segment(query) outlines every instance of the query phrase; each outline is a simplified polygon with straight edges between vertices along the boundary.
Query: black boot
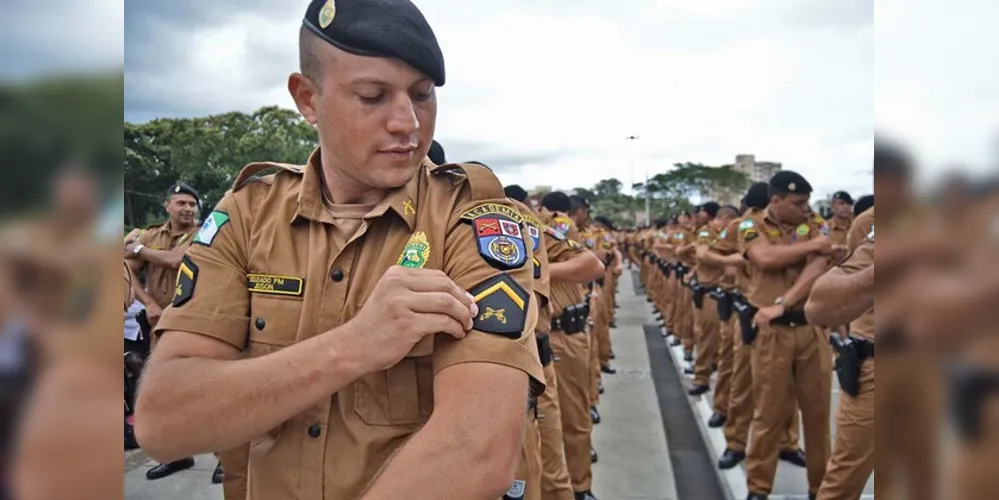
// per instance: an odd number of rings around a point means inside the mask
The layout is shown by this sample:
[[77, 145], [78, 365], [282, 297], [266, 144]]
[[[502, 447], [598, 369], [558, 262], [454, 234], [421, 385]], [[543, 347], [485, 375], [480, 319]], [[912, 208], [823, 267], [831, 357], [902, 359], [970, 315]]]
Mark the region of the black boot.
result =
[[221, 484], [224, 480], [224, 470], [221, 463], [219, 462], [213, 473], [212, 478], [212, 484]]
[[684, 360], [688, 362], [693, 362], [694, 358], [693, 351], [685, 351], [684, 356]]
[[602, 373], [609, 374], [617, 374], [616, 370], [612, 368], [608, 365], [602, 365], [600, 369]]
[[590, 452], [591, 463], [597, 463], [598, 459], [598, 455], [595, 449], [591, 447], [591, 454]]
[[735, 451], [730, 449], [726, 449], [718, 461], [718, 467], [722, 470], [729, 470], [739, 465], [746, 457], [745, 451]]
[[599, 381], [598, 384], [598, 393], [602, 395], [605, 391], [602, 381]]
[[724, 426], [727, 421], [727, 416], [723, 414], [715, 412], [709, 419], [708, 424], [709, 428], [720, 428]]
[[590, 410], [590, 414], [591, 420], [593, 424], [599, 424], [601, 421], [601, 417], [596, 407], [591, 405]]
[[784, 450], [779, 453], [779, 459], [802, 468], [806, 468], [806, 456], [804, 451], [800, 449], [795, 449], [793, 450]]
[[768, 500], [768, 495], [752, 493], [751, 493], [747, 496], [747, 500]]
[[590, 490], [586, 490], [586, 491], [574, 493], [574, 500], [597, 500]]
[[679, 346], [683, 343], [682, 342], [678, 337], [674, 336], [674, 338], [670, 345], [671, 346], [676, 347], [674, 346]]
[[684, 373], [687, 375], [692, 375], [696, 372], [695, 371], [693, 367], [692, 367], [689, 366], [684, 368]]
[[188, 458], [178, 460], [173, 462], [163, 463], [156, 466], [148, 470], [146, 474], [147, 480], [154, 480], [163, 478], [183, 470], [193, 467], [195, 464], [194, 458]]
[[706, 393], [710, 390], [710, 386], [706, 385], [696, 385], [689, 390], [688, 389], [688, 394], [692, 396], [698, 396], [702, 395]]
[[615, 328], [616, 330], [617, 326], [616, 319], [612, 319], [608, 326], [611, 328]]

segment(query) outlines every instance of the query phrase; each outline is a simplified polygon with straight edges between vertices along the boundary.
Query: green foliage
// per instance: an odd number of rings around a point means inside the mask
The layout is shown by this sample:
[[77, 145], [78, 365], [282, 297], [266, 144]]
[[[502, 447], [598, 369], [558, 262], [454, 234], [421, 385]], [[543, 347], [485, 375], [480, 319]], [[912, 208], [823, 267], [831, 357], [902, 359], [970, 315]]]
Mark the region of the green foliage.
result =
[[186, 182], [200, 192], [205, 211], [210, 210], [231, 186], [239, 171], [250, 162], [263, 161], [304, 164], [317, 143], [316, 132], [297, 112], [276, 107], [264, 107], [251, 114], [233, 112], [205, 117], [177, 119], [159, 119], [143, 124], [126, 123], [124, 132], [126, 225], [143, 226], [162, 217], [162, 199], [170, 185], [178, 181]]
[[0, 188], [0, 214], [20, 213], [40, 207], [47, 198], [49, 182], [54, 172], [68, 160], [76, 160], [96, 170], [99, 176], [108, 184], [118, 184], [113, 180], [120, 175], [121, 152], [117, 148], [117, 138], [121, 129], [117, 122], [123, 114], [124, 75], [119, 69], [109, 73], [51, 77], [14, 84], [0, 82], [0, 154], [7, 167]]

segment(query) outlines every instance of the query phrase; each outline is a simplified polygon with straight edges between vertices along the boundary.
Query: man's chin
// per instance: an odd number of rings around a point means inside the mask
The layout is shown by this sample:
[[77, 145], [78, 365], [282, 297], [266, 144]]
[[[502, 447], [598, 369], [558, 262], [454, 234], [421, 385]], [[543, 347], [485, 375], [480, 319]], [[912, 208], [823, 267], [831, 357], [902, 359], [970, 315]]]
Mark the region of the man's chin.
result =
[[370, 181], [373, 186], [382, 189], [394, 189], [406, 185], [417, 173], [421, 165], [420, 162], [412, 165], [392, 165], [379, 168], [372, 173], [376, 174], [370, 177]]

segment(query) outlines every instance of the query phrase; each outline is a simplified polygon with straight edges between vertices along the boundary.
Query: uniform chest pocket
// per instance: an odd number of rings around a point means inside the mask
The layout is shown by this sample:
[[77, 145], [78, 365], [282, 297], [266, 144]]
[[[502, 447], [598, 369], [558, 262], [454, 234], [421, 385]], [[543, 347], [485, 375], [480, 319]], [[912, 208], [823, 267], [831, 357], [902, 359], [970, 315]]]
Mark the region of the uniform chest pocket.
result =
[[298, 331], [303, 303], [302, 299], [293, 297], [282, 297], [259, 294], [251, 294], [250, 333], [249, 338], [252, 343], [259, 343], [277, 346], [285, 346], [295, 343], [298, 336]]
[[431, 356], [406, 358], [390, 369], [365, 375], [354, 384], [355, 391], [354, 400], [355, 411], [361, 420], [368, 425], [414, 425], [426, 423], [433, 410], [433, 369]]

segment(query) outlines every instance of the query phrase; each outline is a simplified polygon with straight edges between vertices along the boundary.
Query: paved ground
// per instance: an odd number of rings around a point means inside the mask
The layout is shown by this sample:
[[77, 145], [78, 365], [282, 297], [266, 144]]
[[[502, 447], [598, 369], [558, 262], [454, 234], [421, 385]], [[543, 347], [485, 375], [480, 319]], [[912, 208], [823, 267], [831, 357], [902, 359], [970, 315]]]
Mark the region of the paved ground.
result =
[[[721, 431], [706, 428], [711, 395], [692, 399], [683, 393], [689, 377], [683, 374], [682, 352], [667, 349], [663, 340], [650, 326], [654, 321], [650, 307], [631, 273], [625, 272], [619, 285], [617, 320], [618, 326], [612, 333], [618, 373], [604, 377], [605, 392], [600, 407], [603, 420], [594, 430], [594, 441], [600, 460], [594, 467], [594, 493], [603, 500], [716, 500], [740, 500], [746, 496], [744, 467], [723, 473], [711, 466], [725, 446]], [[130, 452], [126, 457], [124, 492], [127, 500], [159, 500], [163, 499], [222, 500], [221, 486], [211, 485], [210, 478], [216, 462], [212, 455], [199, 456], [194, 468], [157, 481], [147, 481], [143, 475], [153, 464], [140, 452]], [[773, 500], [807, 499], [807, 489], [804, 470], [783, 463], [779, 466]], [[834, 416], [838, 394], [833, 394]], [[868, 484], [868, 493], [873, 489], [873, 477]], [[678, 376], [662, 371], [675, 370]]]

